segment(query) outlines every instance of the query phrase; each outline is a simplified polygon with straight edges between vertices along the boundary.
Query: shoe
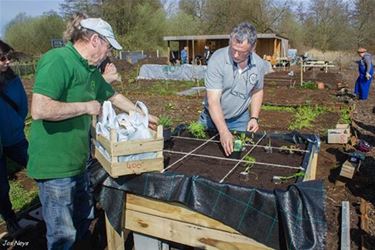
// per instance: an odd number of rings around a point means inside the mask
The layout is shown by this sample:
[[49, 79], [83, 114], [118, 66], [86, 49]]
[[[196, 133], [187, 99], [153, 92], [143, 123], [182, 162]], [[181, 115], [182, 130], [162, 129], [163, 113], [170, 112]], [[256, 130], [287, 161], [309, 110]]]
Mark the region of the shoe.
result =
[[9, 236], [15, 236], [19, 234], [22, 228], [20, 226], [15, 218], [14, 219], [10, 219], [6, 220], [6, 224], [7, 230]]

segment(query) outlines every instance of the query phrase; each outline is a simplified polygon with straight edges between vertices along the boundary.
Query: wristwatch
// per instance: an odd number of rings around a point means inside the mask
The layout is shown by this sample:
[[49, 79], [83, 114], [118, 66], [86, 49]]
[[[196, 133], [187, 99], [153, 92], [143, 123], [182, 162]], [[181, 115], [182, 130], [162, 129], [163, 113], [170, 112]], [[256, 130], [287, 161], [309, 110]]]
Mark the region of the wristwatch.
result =
[[259, 118], [257, 117], [250, 117], [250, 121], [251, 120], [253, 119], [257, 121], [257, 124], [259, 122]]

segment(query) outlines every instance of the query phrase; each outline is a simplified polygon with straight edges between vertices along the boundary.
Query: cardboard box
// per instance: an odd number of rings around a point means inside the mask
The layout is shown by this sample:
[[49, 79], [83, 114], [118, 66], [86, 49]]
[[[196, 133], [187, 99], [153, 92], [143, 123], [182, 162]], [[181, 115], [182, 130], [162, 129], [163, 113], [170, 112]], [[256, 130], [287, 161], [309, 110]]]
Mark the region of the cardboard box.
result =
[[332, 144], [344, 144], [348, 143], [348, 141], [351, 135], [350, 134], [350, 126], [347, 124], [337, 124], [335, 129], [328, 129], [328, 138], [327, 143]]
[[[101, 151], [95, 148], [94, 156], [101, 164], [110, 176], [116, 178], [120, 176], [134, 174], [139, 174], [145, 172], [160, 171], [164, 168], [163, 153], [164, 142], [163, 135], [163, 127], [158, 125], [157, 132], [150, 130], [153, 136], [153, 139], [141, 140], [137, 140], [117, 142], [114, 138], [117, 138], [116, 133], [113, 129], [111, 132], [110, 140], [109, 140], [101, 135], [93, 134], [93, 138], [103, 146], [109, 154], [112, 160], [108, 160]], [[148, 152], [156, 152], [156, 158], [121, 162], [118, 162], [118, 157], [142, 153], [146, 153]]]
[[343, 164], [341, 168], [340, 175], [341, 176], [351, 179], [352, 179], [355, 172], [358, 166], [358, 163], [352, 162], [348, 160], [346, 160]]

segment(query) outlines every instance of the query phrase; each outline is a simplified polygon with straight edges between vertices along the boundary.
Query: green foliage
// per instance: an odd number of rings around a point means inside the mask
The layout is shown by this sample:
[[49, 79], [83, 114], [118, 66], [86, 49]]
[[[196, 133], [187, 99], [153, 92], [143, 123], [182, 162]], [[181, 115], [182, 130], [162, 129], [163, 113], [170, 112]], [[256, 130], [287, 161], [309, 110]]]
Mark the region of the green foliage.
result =
[[191, 122], [188, 127], [188, 131], [195, 137], [198, 138], [203, 139], [207, 138], [207, 134], [206, 133], [205, 128], [201, 123], [197, 122]]
[[340, 123], [351, 124], [351, 108], [349, 107], [345, 108], [344, 108], [340, 110], [340, 119], [339, 121]]
[[306, 81], [305, 83], [304, 81], [301, 87], [301, 88], [308, 89], [317, 89], [317, 84], [313, 81]]
[[295, 108], [292, 107], [282, 106], [265, 105], [264, 106], [263, 104], [261, 110], [272, 111], [282, 111], [291, 112], [295, 112]]
[[111, 24], [116, 34], [119, 41], [126, 50], [154, 50], [165, 45], [162, 39], [164, 33], [166, 16], [164, 10], [158, 0], [113, 0], [111, 1], [104, 1], [102, 6], [103, 18]]
[[100, 0], [64, 0], [64, 2], [60, 4], [60, 9], [63, 16], [67, 19], [77, 12], [82, 12], [87, 14], [88, 16], [93, 17], [99, 17], [101, 13], [101, 9], [100, 5], [102, 1]]
[[297, 108], [296, 113], [294, 116], [293, 120], [289, 126], [290, 131], [291, 130], [298, 130], [304, 128], [308, 128], [312, 126], [311, 122], [312, 122], [321, 114], [327, 111], [327, 108], [320, 106], [314, 106], [316, 107], [308, 106], [299, 106], [301, 107]]
[[45, 52], [51, 48], [51, 39], [62, 38], [62, 35], [65, 28], [65, 24], [63, 19], [54, 12], [50, 12], [38, 17], [29, 17], [23, 14], [16, 16], [14, 20], [8, 26], [5, 32], [5, 40], [13, 47], [17, 50], [23, 52], [27, 54], [38, 55]]
[[172, 123], [172, 118], [168, 116], [163, 116], [163, 115], [159, 117], [159, 125], [161, 125], [165, 128], [169, 128], [171, 127], [173, 122]]
[[306, 176], [305, 175], [305, 173], [303, 172], [298, 172], [292, 175], [286, 176], [280, 176], [279, 178], [282, 182], [285, 181], [295, 178], [302, 177]]
[[[196, 35], [203, 34], [201, 29], [200, 28], [200, 23], [199, 21], [194, 19], [194, 17], [186, 13], [180, 11], [175, 15], [171, 17], [166, 20], [166, 29], [165, 34], [170, 35], [190, 35], [194, 34]], [[174, 48], [177, 50], [180, 48]]]
[[13, 208], [17, 211], [19, 211], [26, 207], [28, 207], [31, 203], [37, 199], [38, 195], [38, 193], [36, 189], [29, 190], [29, 191], [24, 189], [20, 182], [16, 181], [10, 181], [10, 197]]
[[244, 157], [244, 159], [242, 160], [246, 161], [245, 165], [246, 167], [244, 171], [244, 172], [249, 173], [251, 168], [253, 167], [256, 162], [256, 159], [254, 157], [247, 155], [249, 156]]

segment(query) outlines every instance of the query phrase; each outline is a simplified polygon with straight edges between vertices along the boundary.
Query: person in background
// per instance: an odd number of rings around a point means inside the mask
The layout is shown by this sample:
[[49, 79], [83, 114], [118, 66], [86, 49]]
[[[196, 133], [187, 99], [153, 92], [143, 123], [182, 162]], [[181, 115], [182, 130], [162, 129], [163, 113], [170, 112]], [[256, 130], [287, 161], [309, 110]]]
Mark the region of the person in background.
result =
[[[91, 124], [91, 117], [100, 113], [102, 101], [109, 100], [117, 107], [126, 112], [134, 111], [140, 112], [130, 100], [113, 90], [112, 86], [105, 80], [98, 69], [99, 65], [105, 60], [112, 49], [121, 50], [121, 46], [116, 40], [111, 27], [107, 22], [99, 18], [87, 18], [83, 19], [78, 16], [72, 22], [71, 28], [68, 32], [71, 39], [64, 47], [51, 50], [44, 54], [37, 65], [36, 78], [33, 90], [31, 110], [33, 121], [31, 126], [28, 171], [29, 176], [35, 179], [39, 188], [39, 196], [42, 206], [43, 217], [47, 227], [47, 243], [48, 249], [71, 249], [76, 241], [87, 238], [88, 234], [88, 228], [93, 217], [93, 202], [89, 187], [86, 163], [89, 147], [89, 131]], [[159, 118], [154, 116], [149, 116], [151, 127], [155, 128]]]
[[26, 94], [21, 80], [13, 71], [9, 65], [12, 59], [12, 54], [15, 50], [0, 39], [0, 133], [2, 153], [0, 157], [0, 213], [6, 223], [7, 230], [10, 235], [17, 233], [21, 229], [17, 221], [15, 212], [13, 210], [9, 195], [9, 186], [6, 162], [7, 158], [11, 159], [24, 167], [27, 165], [28, 155], [27, 156], [28, 143], [25, 136], [24, 129], [25, 119], [28, 113], [28, 103]]
[[367, 100], [372, 80], [373, 79], [374, 69], [372, 61], [372, 55], [364, 48], [362, 47], [357, 50], [359, 57], [360, 55], [360, 59], [358, 62], [358, 72], [359, 74], [355, 84], [354, 92], [359, 99], [360, 100]]
[[188, 48], [186, 45], [181, 51], [181, 64], [187, 64], [188, 62]]
[[204, 56], [203, 54], [204, 60], [204, 64], [205, 64], [207, 65], [212, 53], [211, 53], [210, 49], [208, 45], [205, 45], [204, 50]]
[[[248, 22], [244, 22], [235, 27], [230, 35], [229, 46], [220, 49], [214, 52], [210, 59], [205, 76], [205, 81], [206, 93], [204, 110], [200, 114], [199, 121], [208, 129], [213, 129], [219, 131], [221, 145], [228, 157], [233, 151], [233, 136], [230, 130], [245, 131], [256, 132], [259, 128], [258, 120], [263, 98], [263, 86], [264, 76], [268, 69], [266, 63], [254, 52], [257, 36], [254, 26]], [[249, 115], [249, 105], [251, 110], [251, 115]]]

